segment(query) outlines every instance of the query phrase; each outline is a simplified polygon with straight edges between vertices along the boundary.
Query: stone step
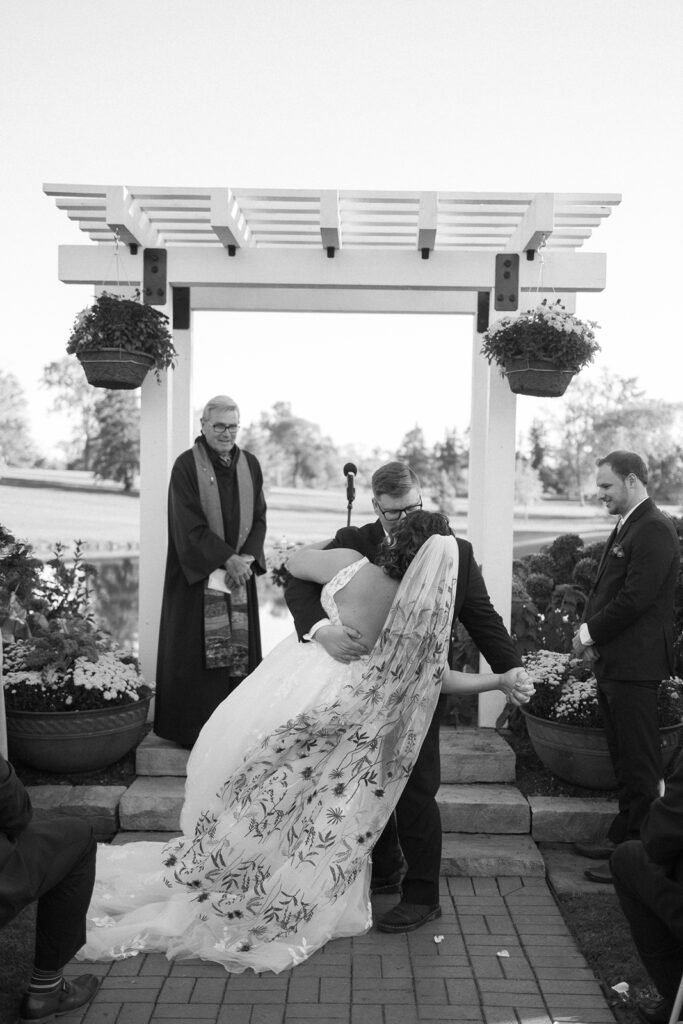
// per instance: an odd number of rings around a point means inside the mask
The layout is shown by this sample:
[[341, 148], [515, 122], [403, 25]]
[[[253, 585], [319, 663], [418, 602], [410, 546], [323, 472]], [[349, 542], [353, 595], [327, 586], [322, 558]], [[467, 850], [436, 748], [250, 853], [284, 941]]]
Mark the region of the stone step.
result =
[[465, 784], [459, 785], [447, 784], [441, 786], [437, 797], [444, 833], [486, 833], [491, 835], [504, 834], [529, 834], [531, 821], [529, 802], [515, 787], [492, 784]]
[[109, 841], [119, 830], [119, 804], [127, 789], [123, 786], [97, 786], [45, 785], [27, 787], [34, 814], [35, 820], [40, 821], [47, 817], [66, 815], [86, 818], [92, 826], [96, 839], [101, 842]]
[[[513, 787], [490, 785], [446, 785], [441, 787], [438, 798], [444, 832], [453, 833], [528, 834], [530, 830], [529, 802]], [[173, 831], [179, 829], [179, 818], [184, 796], [184, 778], [171, 776], [165, 777], [148, 776], [138, 778], [123, 794], [119, 807], [120, 827], [124, 830]]]
[[[510, 783], [515, 781], [515, 755], [508, 743], [493, 729], [487, 729], [442, 727], [440, 740], [442, 782], [455, 784], [478, 783]], [[150, 732], [136, 749], [136, 773], [140, 776], [185, 776], [189, 751]]]
[[531, 815], [531, 835], [536, 842], [570, 844], [574, 842], [590, 842], [603, 838], [617, 811], [617, 802], [599, 798], [543, 797], [534, 796], [527, 798]]
[[442, 727], [440, 736], [441, 776], [442, 783], [457, 784], [482, 783], [515, 783], [515, 753], [504, 738], [491, 728], [458, 728]]
[[[529, 836], [452, 835], [444, 836], [441, 869], [442, 876], [529, 877], [544, 877], [545, 865], [543, 857]], [[118, 845], [141, 840], [166, 842], [179, 833], [145, 831], [119, 832], [113, 842]]]
[[509, 836], [453, 833], [443, 836], [441, 874], [449, 876], [532, 876], [543, 877], [545, 873], [545, 863], [538, 848], [529, 835]]

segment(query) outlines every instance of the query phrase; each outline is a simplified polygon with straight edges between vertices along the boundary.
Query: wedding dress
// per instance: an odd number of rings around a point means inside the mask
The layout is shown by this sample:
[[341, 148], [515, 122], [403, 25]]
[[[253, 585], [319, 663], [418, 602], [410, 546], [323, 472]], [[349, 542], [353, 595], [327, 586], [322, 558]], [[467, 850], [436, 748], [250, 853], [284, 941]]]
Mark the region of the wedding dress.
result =
[[[98, 847], [97, 878], [89, 912], [87, 942], [78, 955], [79, 959], [110, 960], [161, 950], [169, 957], [195, 957], [223, 964], [228, 971], [280, 971], [304, 960], [328, 940], [367, 932], [372, 922], [369, 892], [370, 852], [398, 800], [433, 715], [446, 662], [457, 570], [458, 546], [453, 538], [434, 536], [422, 546], [402, 580], [379, 638], [371, 654], [346, 666], [332, 659], [316, 643], [300, 644], [294, 635], [282, 641], [216, 710], [201, 733], [188, 761], [185, 801], [181, 816], [182, 836], [166, 843], [144, 842]], [[364, 557], [342, 570], [323, 588], [322, 603], [333, 624], [340, 621], [334, 597], [367, 562]]]

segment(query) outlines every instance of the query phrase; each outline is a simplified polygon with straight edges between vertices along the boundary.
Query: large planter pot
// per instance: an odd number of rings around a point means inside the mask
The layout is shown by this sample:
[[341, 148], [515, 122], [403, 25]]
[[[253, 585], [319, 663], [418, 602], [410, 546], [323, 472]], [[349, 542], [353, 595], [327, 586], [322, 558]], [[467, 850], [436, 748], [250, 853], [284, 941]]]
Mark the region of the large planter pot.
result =
[[[535, 717], [522, 708], [530, 741], [541, 762], [557, 776], [567, 782], [590, 789], [615, 790], [617, 786], [609, 754], [604, 729], [569, 725]], [[664, 767], [668, 764], [677, 749], [683, 726], [683, 722], [660, 729], [660, 738]]]
[[515, 358], [505, 363], [505, 374], [511, 391], [516, 394], [540, 397], [559, 397], [564, 394], [575, 373], [570, 370], [561, 370], [551, 361], [542, 359]]
[[154, 365], [154, 357], [145, 353], [126, 351], [119, 348], [104, 348], [95, 350], [86, 350], [76, 354], [82, 365], [88, 382], [93, 386], [111, 389], [128, 390], [140, 387], [147, 373]]
[[57, 773], [80, 772], [98, 770], [116, 762], [142, 740], [151, 697], [131, 704], [88, 711], [62, 712], [31, 712], [6, 709], [7, 733], [10, 759], [14, 758], [31, 767]]

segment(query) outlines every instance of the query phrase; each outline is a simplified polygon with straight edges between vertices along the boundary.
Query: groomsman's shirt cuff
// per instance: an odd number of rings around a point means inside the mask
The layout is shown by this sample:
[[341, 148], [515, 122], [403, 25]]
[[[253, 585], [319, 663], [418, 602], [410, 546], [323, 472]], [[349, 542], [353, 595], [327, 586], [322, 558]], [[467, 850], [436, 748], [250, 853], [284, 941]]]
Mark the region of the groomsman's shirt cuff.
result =
[[306, 641], [312, 641], [314, 638], [317, 631], [322, 627], [330, 624], [330, 620], [326, 618], [321, 620], [320, 620], [313, 625], [308, 632], [303, 635], [303, 639]]
[[594, 642], [591, 637], [586, 623], [581, 623], [579, 629], [579, 638], [581, 642], [585, 646], [590, 646], [594, 644]]

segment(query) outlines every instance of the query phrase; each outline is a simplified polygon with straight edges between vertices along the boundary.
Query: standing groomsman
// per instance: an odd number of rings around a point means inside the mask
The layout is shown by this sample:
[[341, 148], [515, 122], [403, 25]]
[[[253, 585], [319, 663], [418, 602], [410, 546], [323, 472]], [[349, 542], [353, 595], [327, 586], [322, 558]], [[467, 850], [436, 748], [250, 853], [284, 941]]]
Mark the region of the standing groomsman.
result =
[[[643, 459], [634, 452], [617, 450], [598, 460], [597, 490], [609, 513], [620, 518], [608, 540], [584, 611], [584, 620], [573, 640], [574, 653], [592, 664], [598, 684], [598, 699], [618, 788], [618, 812], [601, 844], [575, 844], [576, 852], [595, 859], [607, 859], [619, 843], [639, 837], [641, 825], [653, 800], [658, 796], [662, 767], [657, 711], [658, 684], [673, 673], [674, 594], [680, 558], [677, 533], [670, 517], [657, 508], [647, 493], [648, 472]], [[598, 882], [613, 881], [606, 865], [585, 872], [587, 879]]]

